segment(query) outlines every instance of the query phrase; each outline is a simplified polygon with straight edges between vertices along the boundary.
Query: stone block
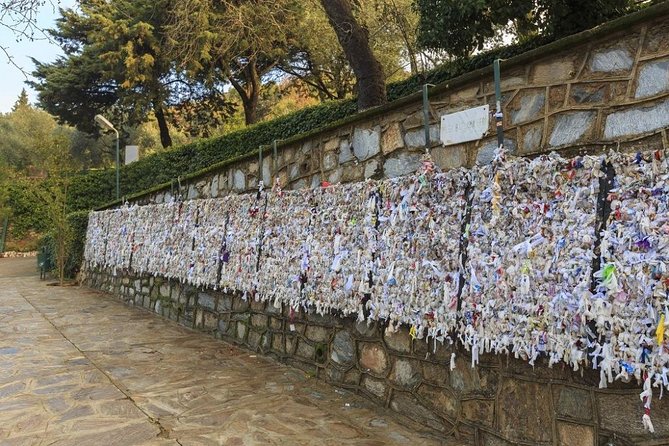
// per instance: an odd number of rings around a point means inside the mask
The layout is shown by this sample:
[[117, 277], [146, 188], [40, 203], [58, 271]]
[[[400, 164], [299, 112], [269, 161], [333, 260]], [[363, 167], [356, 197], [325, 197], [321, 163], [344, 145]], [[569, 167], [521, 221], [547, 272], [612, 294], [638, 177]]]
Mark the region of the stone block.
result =
[[404, 141], [402, 135], [400, 124], [397, 122], [391, 122], [385, 130], [382, 135], [381, 142], [381, 147], [383, 154], [388, 154], [398, 149], [404, 148]]
[[414, 173], [421, 167], [421, 155], [419, 154], [402, 153], [397, 157], [386, 159], [383, 167], [385, 178], [394, 178]]
[[404, 353], [409, 353], [411, 349], [411, 338], [409, 335], [408, 329], [405, 327], [401, 327], [397, 331], [391, 332], [385, 330], [383, 337], [387, 347], [392, 350]]
[[502, 383], [498, 399], [499, 409], [496, 414], [499, 431], [505, 438], [530, 442], [547, 442], [552, 441], [550, 398], [548, 386], [540, 383], [522, 381], [510, 378], [506, 378]]
[[387, 387], [384, 381], [367, 376], [363, 378], [362, 384], [363, 388], [379, 399], [385, 400], [386, 391]]
[[452, 424], [446, 422], [437, 416], [426, 407], [419, 403], [411, 394], [403, 392], [395, 392], [390, 404], [390, 408], [394, 411], [404, 415], [419, 423], [441, 432], [449, 431], [452, 427]]
[[422, 372], [419, 361], [403, 359], [396, 359], [391, 372], [390, 378], [396, 385], [410, 389], [417, 385], [421, 380], [421, 370]]
[[589, 391], [577, 388], [566, 386], [557, 386], [553, 387], [556, 412], [558, 416], [584, 421], [591, 421], [593, 418], [593, 405]]
[[192, 184], [188, 186], [187, 198], [188, 200], [192, 200], [200, 197], [198, 196], [200, 195], [198, 190], [194, 184]]
[[274, 330], [280, 330], [282, 327], [282, 320], [277, 318], [272, 317], [271, 319], [270, 317], [270, 328]]
[[[462, 417], [471, 422], [489, 427], [492, 427], [494, 422], [494, 414], [495, 404], [494, 400], [470, 399], [472, 400], [466, 400], [461, 402], [462, 412]], [[508, 410], [514, 410], [513, 408]]]
[[201, 292], [198, 294], [198, 298], [197, 302], [199, 307], [207, 309], [213, 311], [216, 309], [216, 299], [211, 295], [207, 293]]
[[235, 169], [233, 172], [233, 177], [232, 181], [233, 189], [238, 192], [246, 190], [246, 176], [243, 171], [239, 169]]
[[476, 100], [479, 94], [479, 85], [464, 88], [460, 88], [454, 91], [450, 96], [450, 102], [455, 103], [469, 102]]
[[339, 147], [339, 164], [343, 164], [350, 161], [354, 160], [355, 158], [353, 154], [352, 149], [351, 143], [347, 140], [341, 140]]
[[340, 369], [332, 367], [328, 367], [330, 368], [326, 368], [325, 373], [326, 382], [331, 383], [338, 384], [342, 383], [344, 376], [344, 374]]
[[449, 367], [446, 365], [435, 364], [430, 362], [422, 362], [423, 374], [423, 379], [428, 382], [441, 386], [445, 386], [449, 381]]
[[548, 100], [549, 110], [554, 111], [562, 108], [565, 102], [567, 86], [563, 85], [558, 86], [554, 86], [549, 88], [549, 93]]
[[524, 127], [521, 129], [523, 145], [522, 146], [522, 153], [530, 153], [538, 151], [541, 147], [542, 138], [543, 134], [543, 123], [539, 123], [535, 124]]
[[570, 112], [561, 114], [556, 117], [553, 126], [553, 130], [549, 139], [549, 145], [553, 147], [563, 146], [581, 141], [589, 135], [593, 126], [596, 116], [596, 112], [592, 111], [580, 111], [576, 112]]
[[453, 145], [445, 147], [437, 147], [431, 149], [431, 155], [434, 162], [444, 171], [467, 166], [468, 159], [467, 148], [465, 145]]
[[569, 102], [572, 105], [590, 104], [595, 105], [601, 104], [608, 100], [610, 96], [609, 92], [610, 88], [610, 83], [585, 83], [583, 84], [574, 84], [571, 88]]
[[342, 169], [341, 182], [343, 183], [359, 181], [364, 181], [364, 169], [362, 165], [358, 164], [356, 165], [348, 165]]
[[[420, 129], [409, 131], [405, 134], [404, 139], [405, 144], [407, 148], [411, 148], [416, 149], [425, 147], [425, 135], [424, 128], [420, 128]], [[436, 124], [430, 126], [430, 139], [431, 145], [440, 142], [440, 125]]]
[[301, 357], [308, 360], [313, 360], [315, 355], [315, 347], [310, 344], [302, 340], [299, 340], [298, 343], [296, 354]]
[[[647, 435], [641, 420], [643, 414], [641, 401], [639, 397], [639, 391], [631, 391], [627, 394], [596, 393], [597, 405], [599, 413], [600, 429], [626, 436]], [[669, 436], [669, 402], [667, 398], [652, 398], [651, 417], [655, 430], [655, 437]], [[630, 416], [632, 414], [638, 416]]]
[[272, 339], [272, 350], [282, 353], [284, 353], [283, 336], [284, 335], [278, 334], [274, 334], [273, 338]]
[[380, 126], [374, 126], [376, 127], [366, 129], [364, 128], [355, 128], [353, 133], [352, 144], [353, 151], [356, 158], [361, 161], [365, 160], [379, 153], [380, 151]]
[[309, 340], [316, 342], [328, 342], [330, 335], [330, 330], [324, 327], [318, 326], [307, 326], [306, 330], [305, 335]]
[[511, 124], [515, 125], [524, 122], [536, 119], [544, 115], [544, 107], [546, 99], [544, 89], [529, 89], [521, 92], [515, 97], [511, 104], [509, 104], [507, 112], [510, 116]]
[[268, 321], [268, 316], [261, 314], [255, 314], [251, 316], [251, 323], [254, 327], [263, 328], [267, 327]]
[[639, 135], [656, 131], [665, 127], [669, 126], [669, 99], [649, 105], [637, 106], [609, 114], [606, 118], [604, 134], [604, 138], [609, 140], [629, 136]]
[[[494, 158], [495, 152], [498, 148], [496, 139], [489, 139], [484, 141], [483, 145], [478, 151], [476, 160], [476, 164], [480, 166], [490, 164]], [[516, 143], [513, 139], [509, 139], [505, 138], [504, 141], [505, 148], [511, 153], [516, 153]]]
[[218, 325], [218, 318], [216, 314], [211, 312], [206, 311], [208, 312], [203, 312], [203, 328], [208, 331], [215, 331]]
[[160, 296], [166, 298], [170, 298], [170, 291], [171, 291], [169, 283], [162, 283], [159, 288], [159, 292]]
[[245, 340], [248, 329], [247, 331], [247, 326], [245, 322], [239, 321], [237, 323], [237, 338], [240, 340]]
[[663, 17], [661, 22], [653, 24], [648, 27], [644, 42], [643, 55], [652, 55], [660, 53], [665, 53], [669, 47], [669, 25]]
[[355, 344], [350, 334], [346, 331], [343, 330], [336, 333], [332, 346], [331, 358], [335, 363], [342, 364], [353, 364], [355, 357]]
[[224, 295], [219, 299], [218, 310], [221, 311], [229, 311], [232, 309], [233, 305], [233, 298], [229, 295]]
[[366, 337], [374, 337], [378, 334], [377, 331], [377, 324], [373, 321], [369, 320], [365, 321], [356, 322], [355, 327], [356, 332], [360, 334], [361, 336]]
[[217, 175], [212, 178], [211, 179], [209, 187], [209, 196], [213, 198], [214, 198], [218, 197], [219, 193], [219, 176]]
[[516, 443], [512, 443], [491, 433], [487, 432], [482, 432], [480, 442], [481, 446], [516, 446]]
[[336, 154], [332, 152], [328, 152], [324, 155], [323, 160], [323, 166], [324, 170], [328, 170], [332, 169], [336, 167], [338, 163], [338, 159]]
[[642, 65], [638, 75], [635, 96], [636, 99], [644, 98], [657, 95], [669, 91], [669, 58], [657, 60], [651, 61]]
[[631, 70], [634, 62], [634, 59], [631, 53], [626, 47], [620, 46], [621, 47], [599, 50], [592, 53], [589, 66], [591, 71], [597, 73], [597, 72], [610, 73], [622, 72]]
[[447, 389], [426, 384], [422, 384], [419, 388], [417, 393], [425, 404], [438, 414], [450, 420], [456, 420], [458, 417], [458, 399], [455, 394]]
[[455, 361], [455, 369], [451, 371], [449, 365], [449, 379], [450, 387], [459, 392], [464, 393], [481, 390], [481, 385], [480, 378], [478, 369], [471, 367], [470, 358], [461, 355], [457, 355]]
[[340, 143], [340, 139], [338, 137], [334, 137], [325, 141], [323, 145], [323, 150], [326, 152], [331, 152], [336, 151], [339, 147]]
[[379, 163], [377, 159], [373, 159], [365, 163], [364, 168], [364, 178], [367, 179], [377, 176], [379, 172]]
[[254, 350], [258, 348], [260, 346], [262, 338], [262, 334], [258, 332], [251, 330], [253, 331], [249, 331], [247, 342], [248, 345]]
[[374, 343], [361, 343], [359, 346], [359, 359], [360, 367], [365, 371], [369, 371], [377, 375], [386, 375], [388, 368], [388, 358], [386, 352], [380, 344]]
[[342, 168], [338, 168], [334, 170], [333, 170], [327, 174], [326, 178], [329, 183], [333, 184], [337, 184], [341, 182], [341, 181], [343, 170]]
[[576, 75], [576, 62], [574, 57], [567, 57], [556, 60], [550, 60], [546, 62], [538, 63], [532, 68], [532, 81], [536, 84], [550, 84], [560, 82], [571, 79]]
[[577, 425], [563, 422], [557, 422], [557, 432], [558, 440], [557, 444], [560, 446], [594, 446], [596, 445], [594, 428], [590, 426]]
[[263, 161], [261, 175], [262, 173], [262, 179], [265, 185], [271, 185], [272, 175], [272, 170], [271, 172], [273, 162], [271, 156], [267, 155], [266, 156]]
[[266, 302], [261, 300], [257, 300], [258, 296], [254, 296], [256, 297], [254, 299], [250, 301], [250, 308], [252, 311], [259, 312], [263, 312], [265, 309]]
[[344, 375], [344, 382], [349, 385], [357, 385], [360, 381], [360, 372], [356, 369], [354, 368], [350, 370]]

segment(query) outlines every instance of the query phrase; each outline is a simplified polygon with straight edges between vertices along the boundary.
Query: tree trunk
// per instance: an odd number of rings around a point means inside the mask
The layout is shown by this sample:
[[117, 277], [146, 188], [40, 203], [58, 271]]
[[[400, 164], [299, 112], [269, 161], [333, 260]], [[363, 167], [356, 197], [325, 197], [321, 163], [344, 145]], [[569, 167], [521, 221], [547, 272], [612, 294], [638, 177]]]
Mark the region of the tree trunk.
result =
[[246, 126], [256, 123], [258, 119], [257, 112], [261, 83], [260, 75], [258, 71], [257, 63], [254, 58], [251, 58], [243, 70], [244, 80], [243, 85], [239, 80], [234, 78], [230, 72], [228, 76], [232, 86], [240, 96], [245, 116], [245, 122]]
[[357, 82], [358, 106], [360, 110], [383, 104], [387, 101], [384, 74], [380, 64], [374, 55], [369, 43], [368, 32], [364, 27], [360, 26], [354, 18], [352, 8], [349, 0], [320, 0], [323, 7], [351, 66], [356, 76]]
[[172, 140], [162, 104], [156, 100], [153, 105], [155, 115], [158, 123], [160, 134], [161, 143], [164, 149], [172, 145]]

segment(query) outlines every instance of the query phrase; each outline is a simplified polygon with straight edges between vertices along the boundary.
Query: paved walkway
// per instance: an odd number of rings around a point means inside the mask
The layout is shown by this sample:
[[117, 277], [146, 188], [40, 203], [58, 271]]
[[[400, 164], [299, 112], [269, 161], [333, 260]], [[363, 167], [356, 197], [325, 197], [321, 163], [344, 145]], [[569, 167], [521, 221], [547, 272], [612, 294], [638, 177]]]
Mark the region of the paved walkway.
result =
[[51, 287], [39, 281], [34, 272], [35, 259], [0, 259], [0, 445], [357, 445], [437, 445], [443, 442], [426, 434], [419, 434], [412, 425], [354, 395], [334, 389], [293, 369], [182, 327], [140, 309], [127, 307], [105, 295], [84, 289]]

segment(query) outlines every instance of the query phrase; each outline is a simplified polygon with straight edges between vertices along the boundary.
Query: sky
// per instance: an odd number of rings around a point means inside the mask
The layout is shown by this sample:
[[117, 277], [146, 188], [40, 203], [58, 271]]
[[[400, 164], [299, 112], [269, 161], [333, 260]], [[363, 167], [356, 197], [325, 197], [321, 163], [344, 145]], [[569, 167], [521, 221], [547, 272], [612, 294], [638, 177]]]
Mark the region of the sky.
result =
[[[23, 68], [25, 72], [30, 73], [34, 67], [30, 58], [33, 57], [41, 62], [51, 62], [61, 53], [58, 46], [43, 38], [38, 40], [16, 42], [16, 36], [4, 27], [0, 27], [0, 46], [6, 47], [17, 65]], [[36, 93], [25, 84], [26, 76], [17, 68], [8, 62], [6, 56], [0, 52], [0, 113], [9, 112], [24, 87], [28, 93], [31, 103], [36, 102]], [[37, 23], [41, 28], [53, 28], [59, 11], [47, 2], [39, 11]], [[61, 9], [75, 6], [76, 0], [53, 0]]]

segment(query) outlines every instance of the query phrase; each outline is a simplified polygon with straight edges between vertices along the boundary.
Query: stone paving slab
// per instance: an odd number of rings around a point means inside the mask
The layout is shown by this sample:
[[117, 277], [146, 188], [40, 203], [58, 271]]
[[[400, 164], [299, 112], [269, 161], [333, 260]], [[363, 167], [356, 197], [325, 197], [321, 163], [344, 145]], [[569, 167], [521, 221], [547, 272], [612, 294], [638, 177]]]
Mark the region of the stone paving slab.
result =
[[34, 272], [34, 259], [0, 259], [0, 445], [347, 445], [356, 446], [407, 445], [454, 445], [459, 443], [420, 431], [419, 426], [348, 392], [337, 390], [294, 369], [177, 325], [138, 308], [130, 308], [106, 295], [86, 289], [51, 287], [39, 281]]

